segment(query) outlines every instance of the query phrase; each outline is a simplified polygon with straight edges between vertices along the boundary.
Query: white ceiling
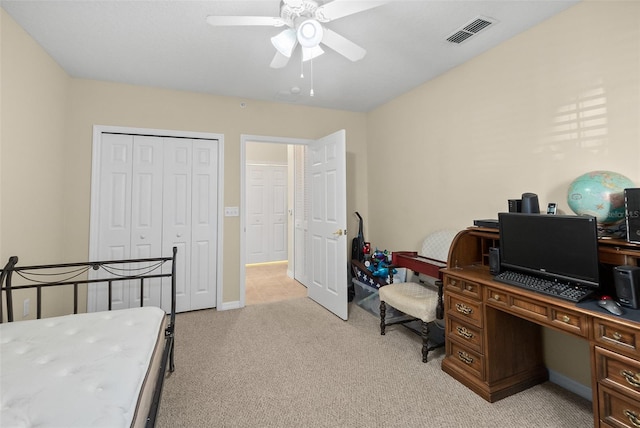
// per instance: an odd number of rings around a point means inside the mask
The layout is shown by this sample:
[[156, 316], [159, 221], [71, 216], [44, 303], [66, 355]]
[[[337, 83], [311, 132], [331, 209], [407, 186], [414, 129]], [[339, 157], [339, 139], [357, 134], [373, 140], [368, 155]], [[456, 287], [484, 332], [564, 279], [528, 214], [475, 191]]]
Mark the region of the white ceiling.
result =
[[[328, 27], [366, 49], [368, 54], [359, 62], [352, 62], [327, 48], [325, 54], [313, 60], [313, 97], [309, 96], [311, 77], [305, 62], [305, 78], [300, 78], [301, 64], [295, 55], [284, 69], [274, 69], [269, 66], [275, 52], [269, 38], [283, 30], [275, 27], [212, 27], [205, 22], [207, 15], [232, 15], [279, 16], [280, 0], [213, 0], [203, 1], [181, 0], [166, 1], [156, 0], [0, 0], [0, 4], [55, 60], [72, 77], [100, 80], [302, 105], [366, 112], [463, 63], [575, 4], [580, 0], [467, 0], [390, 0], [388, 4], [327, 23]], [[463, 26], [478, 17], [489, 18], [497, 22], [459, 45], [447, 42], [446, 38]], [[299, 94], [291, 89], [296, 87], [300, 88]]]

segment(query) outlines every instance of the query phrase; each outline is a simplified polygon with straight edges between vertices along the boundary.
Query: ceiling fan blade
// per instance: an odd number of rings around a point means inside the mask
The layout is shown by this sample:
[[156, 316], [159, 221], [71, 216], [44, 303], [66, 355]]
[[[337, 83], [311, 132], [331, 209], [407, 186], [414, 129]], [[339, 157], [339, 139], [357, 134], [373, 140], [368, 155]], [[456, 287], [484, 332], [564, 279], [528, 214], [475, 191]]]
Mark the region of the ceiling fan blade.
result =
[[330, 2], [318, 7], [315, 13], [316, 17], [322, 22], [326, 22], [334, 20], [360, 12], [374, 8], [390, 2], [392, 0], [334, 0]]
[[366, 50], [363, 48], [335, 32], [329, 29], [325, 28], [322, 43], [352, 61], [357, 61], [363, 58], [366, 54]]
[[283, 68], [288, 64], [290, 57], [288, 57], [282, 54], [278, 51], [276, 49], [276, 53], [271, 63], [270, 62], [270, 67], [276, 69]]
[[209, 15], [206, 19], [207, 23], [213, 26], [269, 26], [280, 27], [285, 25], [285, 22], [279, 17], [257, 16], [219, 16]]

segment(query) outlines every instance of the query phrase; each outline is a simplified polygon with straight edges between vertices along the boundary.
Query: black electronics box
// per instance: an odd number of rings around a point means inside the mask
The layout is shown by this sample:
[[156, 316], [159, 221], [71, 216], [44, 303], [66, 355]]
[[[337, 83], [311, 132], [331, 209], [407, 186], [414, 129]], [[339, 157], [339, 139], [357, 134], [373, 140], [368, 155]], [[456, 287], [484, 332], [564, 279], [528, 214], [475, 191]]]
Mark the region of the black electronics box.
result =
[[482, 219], [478, 220], [474, 220], [474, 226], [486, 228], [498, 229], [499, 227], [499, 223], [497, 219]]

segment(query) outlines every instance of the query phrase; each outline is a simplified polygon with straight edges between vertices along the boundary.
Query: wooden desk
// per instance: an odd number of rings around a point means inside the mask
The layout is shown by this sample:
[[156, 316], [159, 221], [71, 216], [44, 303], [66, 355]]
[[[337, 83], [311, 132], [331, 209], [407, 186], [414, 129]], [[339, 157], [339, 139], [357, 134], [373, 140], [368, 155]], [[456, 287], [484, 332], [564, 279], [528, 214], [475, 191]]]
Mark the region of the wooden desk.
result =
[[[459, 233], [451, 244], [447, 269], [443, 270], [446, 329], [446, 354], [442, 364], [443, 370], [488, 401], [494, 402], [548, 379], [548, 373], [543, 363], [541, 325], [589, 340], [590, 345], [594, 422], [595, 427], [640, 427], [640, 321], [640, 314], [633, 320], [612, 315], [593, 304], [577, 304], [493, 281], [489, 271], [488, 253], [490, 247], [499, 245], [499, 233], [493, 229], [470, 228]], [[612, 265], [637, 265], [640, 260], [640, 245], [631, 244], [618, 240], [609, 240], [600, 243], [600, 261]]]

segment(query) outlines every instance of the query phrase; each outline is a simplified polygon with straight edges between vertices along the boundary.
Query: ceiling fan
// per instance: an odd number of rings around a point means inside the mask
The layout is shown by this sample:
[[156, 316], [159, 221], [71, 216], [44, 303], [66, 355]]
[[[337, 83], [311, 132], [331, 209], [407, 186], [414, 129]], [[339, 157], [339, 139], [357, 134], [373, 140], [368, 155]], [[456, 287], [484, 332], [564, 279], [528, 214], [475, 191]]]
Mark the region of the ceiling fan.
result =
[[287, 64], [298, 44], [302, 49], [302, 60], [307, 61], [321, 55], [325, 52], [320, 45], [328, 47], [352, 61], [357, 61], [363, 58], [366, 53], [365, 49], [323, 25], [335, 20], [357, 13], [377, 7], [390, 1], [388, 0], [335, 0], [324, 3], [313, 0], [281, 0], [280, 17], [258, 16], [207, 16], [207, 22], [212, 26], [262, 26], [287, 27], [270, 40], [276, 49], [276, 53], [270, 65], [273, 68], [284, 68]]

